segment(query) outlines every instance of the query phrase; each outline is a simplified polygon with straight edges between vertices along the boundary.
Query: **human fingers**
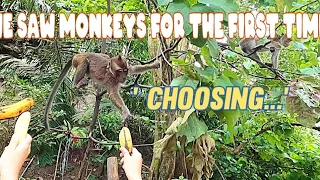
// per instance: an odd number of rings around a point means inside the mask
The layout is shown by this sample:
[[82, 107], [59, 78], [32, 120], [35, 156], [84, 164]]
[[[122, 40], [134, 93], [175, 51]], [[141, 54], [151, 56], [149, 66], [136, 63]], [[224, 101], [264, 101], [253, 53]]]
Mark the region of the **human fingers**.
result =
[[142, 156], [140, 152], [135, 148], [133, 148], [132, 151], [132, 155], [135, 156], [140, 156], [141, 157]]
[[12, 150], [16, 148], [18, 144], [19, 136], [17, 134], [13, 134], [12, 138], [11, 139], [9, 144], [6, 149]]
[[27, 150], [25, 149], [29, 150], [31, 145], [32, 139], [32, 138], [28, 133], [27, 136], [18, 146], [19, 149], [24, 149]]
[[128, 150], [124, 147], [121, 147], [120, 150], [123, 155], [129, 154]]
[[123, 158], [124, 157], [124, 153], [120, 153], [120, 157]]
[[123, 157], [120, 161], [121, 165], [122, 164], [124, 163], [124, 159]]

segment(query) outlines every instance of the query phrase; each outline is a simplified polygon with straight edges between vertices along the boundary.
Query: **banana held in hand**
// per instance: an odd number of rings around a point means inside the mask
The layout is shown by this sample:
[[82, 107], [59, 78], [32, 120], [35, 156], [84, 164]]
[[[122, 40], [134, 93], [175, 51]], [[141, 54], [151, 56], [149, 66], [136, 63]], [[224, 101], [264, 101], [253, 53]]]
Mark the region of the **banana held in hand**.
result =
[[125, 147], [129, 152], [131, 155], [132, 151], [133, 144], [132, 142], [130, 130], [126, 127], [123, 127], [119, 134], [119, 139], [120, 145], [121, 147]]
[[27, 133], [31, 117], [31, 116], [30, 112], [26, 111], [28, 112], [25, 112], [21, 114], [16, 122], [14, 133], [14, 134], [18, 134], [19, 136], [19, 144], [27, 137]]

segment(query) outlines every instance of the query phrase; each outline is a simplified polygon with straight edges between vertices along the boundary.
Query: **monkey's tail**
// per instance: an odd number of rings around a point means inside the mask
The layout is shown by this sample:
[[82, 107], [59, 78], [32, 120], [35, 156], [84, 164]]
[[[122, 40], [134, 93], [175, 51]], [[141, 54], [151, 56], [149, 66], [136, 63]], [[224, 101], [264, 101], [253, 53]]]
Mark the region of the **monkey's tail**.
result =
[[50, 129], [49, 120], [48, 115], [49, 117], [49, 112], [52, 106], [53, 101], [57, 93], [59, 87], [63, 81], [72, 65], [72, 60], [69, 60], [66, 65], [63, 70], [62, 70], [60, 75], [58, 79], [54, 85], [50, 94], [47, 100], [45, 109], [44, 118], [45, 124], [45, 128], [48, 132]]

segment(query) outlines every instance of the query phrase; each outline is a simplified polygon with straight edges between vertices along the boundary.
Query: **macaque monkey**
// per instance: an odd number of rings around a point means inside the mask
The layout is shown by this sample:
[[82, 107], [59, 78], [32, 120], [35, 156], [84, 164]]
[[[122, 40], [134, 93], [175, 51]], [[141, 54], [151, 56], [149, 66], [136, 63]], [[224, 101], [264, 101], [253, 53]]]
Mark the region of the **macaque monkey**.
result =
[[84, 53], [80, 54], [77, 54], [73, 56], [72, 60], [69, 61], [66, 66], [62, 71], [56, 83], [55, 84], [47, 101], [45, 112], [45, 127], [48, 131], [50, 129], [48, 117], [52, 104], [54, 98], [57, 92], [58, 88], [67, 74], [72, 65], [76, 70], [74, 77], [74, 87], [79, 88], [86, 86], [88, 83], [88, 78], [92, 79], [95, 82], [104, 88], [108, 93], [110, 99], [113, 103], [122, 113], [123, 123], [125, 123], [128, 119], [132, 117], [131, 113], [125, 104], [120, 94], [121, 83], [125, 82], [128, 75], [131, 74], [140, 74], [144, 72], [152, 69], [156, 69], [160, 67], [160, 62], [157, 60], [150, 64], [142, 65], [136, 65], [132, 66], [128, 64], [127, 60], [123, 57], [119, 55], [112, 58], [105, 54], [99, 53]]
[[270, 51], [272, 54], [271, 60], [271, 64], [267, 63], [265, 64], [269, 66], [276, 69], [278, 68], [278, 60], [280, 53], [282, 47], [280, 46], [288, 47], [291, 41], [286, 35], [282, 35], [281, 38], [277, 37], [264, 47], [263, 48], [264, 44], [259, 43], [259, 39], [255, 38], [256, 39], [244, 39], [239, 42], [239, 45], [242, 51], [247, 54], [252, 54], [249, 56], [259, 62], [263, 62], [262, 61], [258, 55], [257, 52], [263, 52]]

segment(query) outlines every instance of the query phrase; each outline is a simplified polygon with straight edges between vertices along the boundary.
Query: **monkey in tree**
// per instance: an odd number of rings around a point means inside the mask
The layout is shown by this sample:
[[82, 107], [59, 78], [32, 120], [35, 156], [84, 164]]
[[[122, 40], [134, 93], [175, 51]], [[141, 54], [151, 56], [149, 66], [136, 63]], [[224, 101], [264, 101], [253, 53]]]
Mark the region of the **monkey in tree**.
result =
[[120, 94], [121, 83], [124, 83], [126, 80], [128, 75], [133, 74], [140, 74], [146, 71], [153, 69], [158, 69], [160, 66], [160, 62], [157, 60], [150, 64], [141, 65], [137, 65], [131, 66], [125, 58], [119, 55], [115, 57], [111, 57], [105, 54], [99, 53], [84, 53], [80, 54], [77, 54], [73, 56], [72, 60], [70, 60], [62, 71], [56, 83], [55, 84], [47, 101], [45, 111], [45, 127], [48, 131], [50, 128], [48, 116], [49, 116], [49, 110], [51, 109], [53, 101], [59, 87], [66, 76], [72, 65], [76, 69], [74, 77], [74, 87], [79, 88], [86, 86], [89, 78], [105, 89], [108, 93], [110, 99], [113, 103], [122, 113], [123, 123], [125, 123], [128, 119], [132, 117], [131, 113], [125, 104]]
[[256, 60], [257, 61], [262, 63], [262, 61], [257, 52], [263, 52], [270, 51], [272, 54], [271, 59], [271, 63], [266, 63], [266, 65], [275, 69], [279, 68], [278, 67], [278, 60], [282, 46], [287, 47], [290, 45], [291, 39], [287, 38], [286, 34], [281, 36], [281, 37], [278, 36], [273, 40], [265, 46], [264, 45], [264, 44], [259, 43], [259, 39], [256, 38], [252, 39], [244, 39], [239, 42], [239, 45], [242, 51], [247, 54], [252, 58]]
[[[271, 63], [264, 63], [268, 66], [277, 69], [278, 67], [278, 60], [282, 46], [284, 47], [288, 47], [291, 41], [285, 34], [280, 37], [277, 35], [275, 39], [271, 39], [267, 38], [271, 41], [265, 46], [260, 43], [258, 38], [250, 39], [244, 39], [240, 40], [239, 44], [236, 45], [237, 47], [240, 46], [241, 50], [255, 60], [262, 63], [261, 59], [257, 53], [260, 52], [265, 52], [270, 51], [272, 54], [271, 59]], [[229, 46], [229, 44], [222, 42], [218, 42], [219, 45], [224, 46]], [[258, 65], [262, 68], [261, 64]]]

